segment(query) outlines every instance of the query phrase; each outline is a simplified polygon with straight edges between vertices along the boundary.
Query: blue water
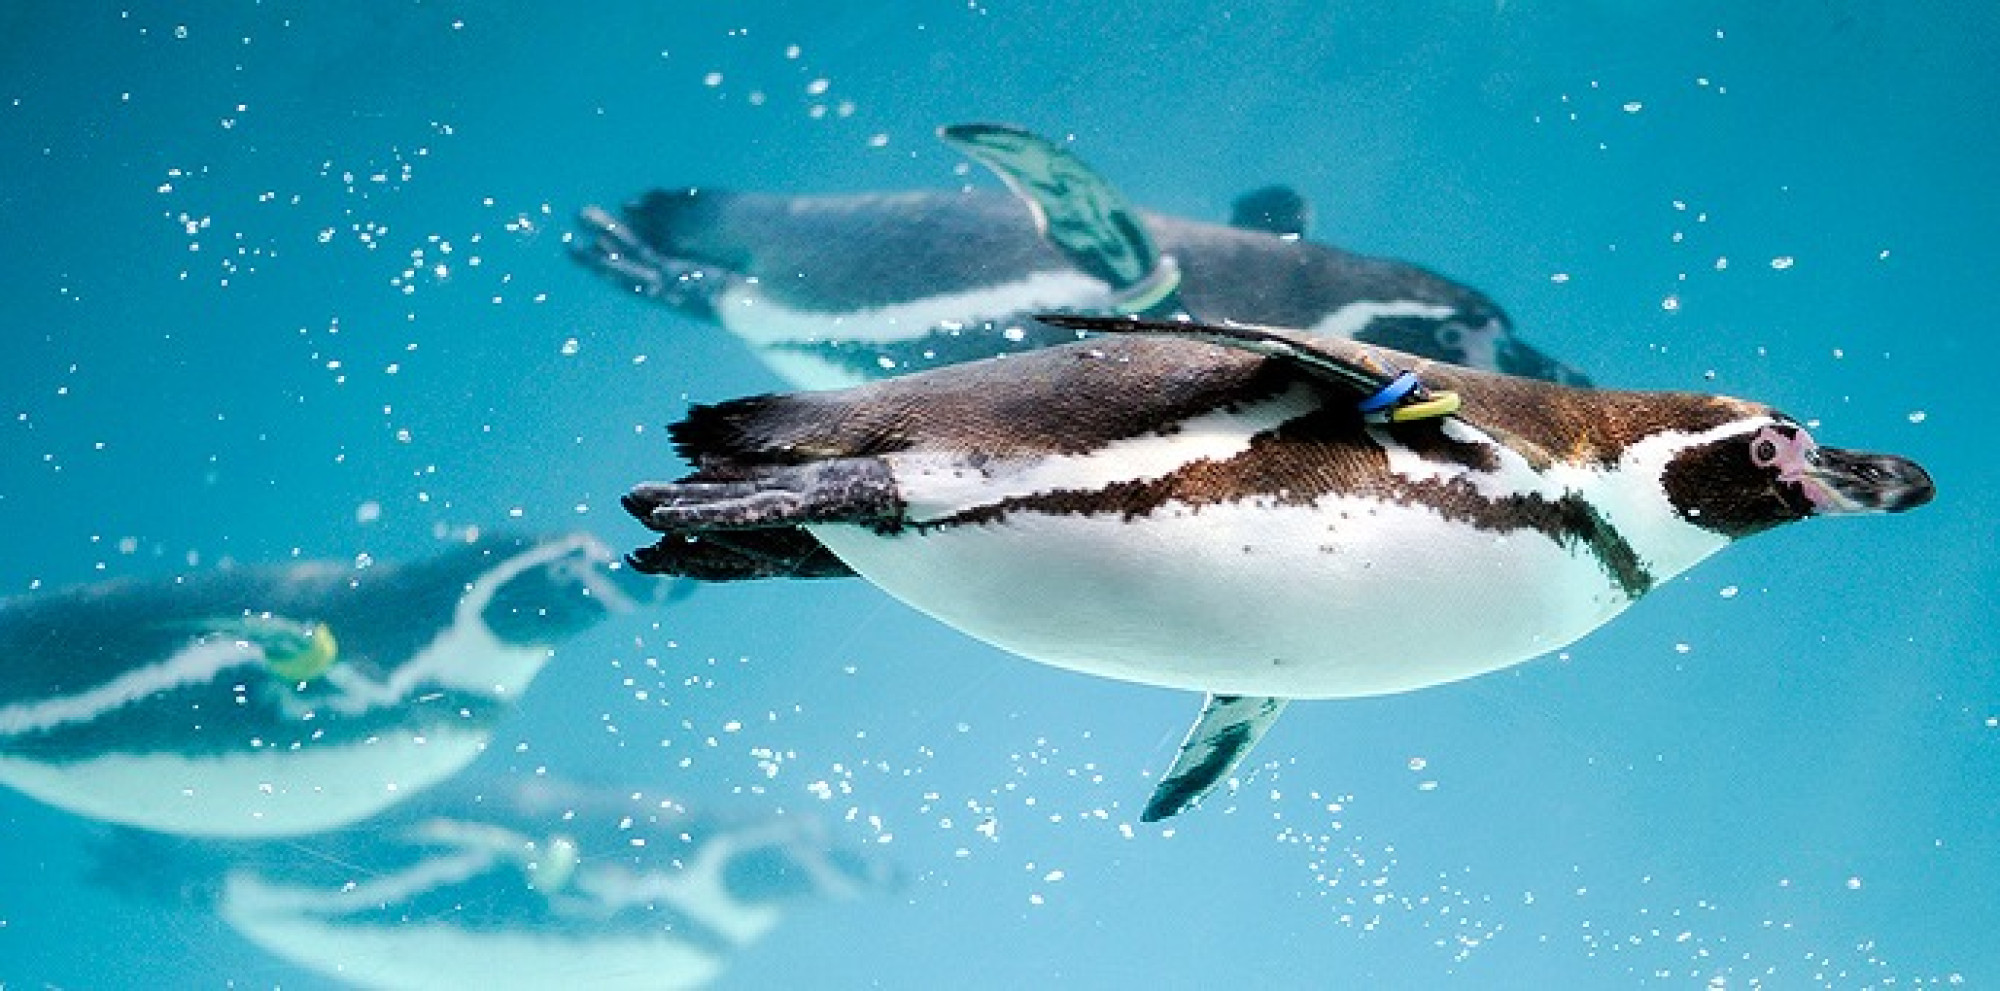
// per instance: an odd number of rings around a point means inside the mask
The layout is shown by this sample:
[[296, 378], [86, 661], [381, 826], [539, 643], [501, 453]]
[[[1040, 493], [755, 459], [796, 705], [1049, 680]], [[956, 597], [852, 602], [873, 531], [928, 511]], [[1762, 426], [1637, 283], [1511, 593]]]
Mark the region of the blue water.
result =
[[[853, 582], [716, 588], [565, 645], [480, 767], [492, 774], [587, 771], [715, 807], [814, 813], [903, 872], [897, 891], [808, 907], [737, 959], [721, 987], [1882, 987], [2000, 985], [2000, 638], [1995, 631], [1999, 501], [1987, 371], [1996, 251], [2000, 7], [1976, 3], [1036, 4], [978, 1], [849, 11], [815, 5], [605, 5], [586, 14], [527, 4], [17, 4], [0, 11], [0, 265], [8, 345], [0, 383], [0, 595], [240, 561], [423, 557], [440, 527], [588, 528], [620, 548], [645, 540], [615, 503], [628, 484], [678, 473], [661, 428], [687, 405], [779, 387], [735, 340], [616, 293], [563, 257], [575, 209], [686, 183], [816, 194], [993, 183], [929, 137], [943, 122], [1002, 119], [1061, 136], [1140, 204], [1215, 219], [1244, 188], [1284, 180], [1313, 199], [1319, 239], [1422, 262], [1491, 293], [1535, 343], [1616, 385], [1729, 391], [1820, 421], [1830, 442], [1912, 455], [1938, 478], [1938, 501], [1909, 516], [1811, 522], [1731, 547], [1559, 657], [1399, 698], [1298, 705], [1263, 744], [1241, 789], [1159, 829], [1134, 820], [1196, 707], [1193, 697], [1063, 673], [1000, 654]], [[0, 792], [0, 987], [326, 987], [199, 914], [136, 903], [86, 883], [85, 823]]]

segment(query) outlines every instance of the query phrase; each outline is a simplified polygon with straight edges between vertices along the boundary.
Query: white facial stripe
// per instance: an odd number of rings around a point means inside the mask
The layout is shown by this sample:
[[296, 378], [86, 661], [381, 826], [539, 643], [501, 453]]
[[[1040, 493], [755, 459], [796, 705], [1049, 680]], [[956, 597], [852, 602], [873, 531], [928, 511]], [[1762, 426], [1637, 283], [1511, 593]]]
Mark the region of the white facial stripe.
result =
[[1342, 339], [1351, 339], [1376, 319], [1402, 317], [1411, 317], [1441, 319], [1455, 315], [1458, 311], [1454, 306], [1430, 304], [1412, 300], [1362, 300], [1350, 303], [1324, 316], [1308, 330], [1311, 334]]
[[973, 467], [954, 457], [935, 454], [892, 454], [886, 456], [911, 519], [922, 522], [1011, 498], [1058, 490], [1094, 491], [1115, 483], [1158, 479], [1198, 460], [1226, 461], [1248, 450], [1254, 436], [1312, 410], [1315, 399], [1308, 387], [1295, 386], [1272, 398], [1234, 411], [1216, 410], [1184, 421], [1173, 434], [1152, 434], [1116, 441], [1085, 454], [1025, 458]]
[[1477, 368], [1498, 369], [1498, 344], [1502, 331], [1501, 322], [1496, 319], [1490, 319], [1476, 327], [1463, 327], [1459, 345], [1465, 365]]
[[244, 908], [254, 904], [258, 913], [331, 917], [380, 909], [384, 905], [400, 905], [425, 892], [462, 883], [492, 870], [499, 857], [491, 850], [463, 846], [453, 853], [432, 855], [401, 871], [368, 875], [353, 885], [334, 889], [269, 884], [246, 871], [233, 872], [226, 881], [231, 899], [240, 899]]
[[403, 704], [420, 688], [440, 687], [463, 690], [496, 698], [507, 698], [523, 691], [549, 656], [547, 648], [511, 646], [498, 638], [485, 623], [482, 614], [502, 586], [527, 571], [579, 551], [608, 561], [611, 552], [590, 535], [580, 534], [532, 547], [477, 578], [457, 603], [452, 624], [413, 658], [394, 669], [386, 680], [377, 682], [337, 663], [324, 677], [342, 691], [325, 704], [344, 715], [355, 715], [376, 708]]
[[212, 682], [228, 669], [264, 663], [264, 652], [249, 642], [225, 639], [192, 640], [187, 646], [156, 663], [128, 670], [110, 681], [74, 695], [63, 696], [0, 708], [0, 737], [48, 730], [64, 724], [90, 722], [106, 713], [180, 687]]
[[842, 314], [817, 313], [792, 309], [769, 298], [754, 281], [736, 280], [721, 296], [715, 309], [726, 328], [754, 345], [829, 340], [888, 342], [912, 339], [946, 324], [961, 323], [974, 330], [984, 321], [1003, 319], [1050, 308], [1109, 309], [1114, 296], [1105, 283], [1075, 271], [1037, 271], [1019, 281]]
[[1624, 449], [1617, 467], [1608, 470], [1592, 465], [1558, 463], [1546, 472], [1550, 480], [1581, 492], [1636, 551], [1658, 583], [1678, 573], [1729, 543], [1727, 538], [1682, 519], [1668, 499], [1662, 481], [1666, 467], [1679, 452], [1726, 438], [1752, 432], [1777, 421], [1770, 417], [1760, 416], [1730, 422], [1696, 434], [1676, 431], [1652, 435]]
[[[578, 874], [575, 889], [596, 899], [607, 910], [614, 912], [630, 906], [656, 902], [666, 902], [735, 944], [744, 945], [762, 936], [780, 920], [782, 910], [776, 905], [743, 905], [728, 892], [724, 872], [729, 860], [744, 850], [767, 845], [789, 845], [797, 840], [796, 833], [779, 822], [761, 828], [732, 833], [704, 844], [679, 870], [670, 872], [657, 870], [641, 872], [601, 870]], [[810, 863], [812, 858], [800, 858], [803, 863]]]

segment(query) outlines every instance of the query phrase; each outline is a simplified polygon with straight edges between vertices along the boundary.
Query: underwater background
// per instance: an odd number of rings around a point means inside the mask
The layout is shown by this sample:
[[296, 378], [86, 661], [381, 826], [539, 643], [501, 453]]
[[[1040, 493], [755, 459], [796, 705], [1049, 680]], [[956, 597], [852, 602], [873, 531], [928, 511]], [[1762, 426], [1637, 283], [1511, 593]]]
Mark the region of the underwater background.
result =
[[[1912, 455], [1938, 480], [1936, 505], [1906, 516], [1785, 528], [1704, 563], [1561, 655], [1408, 696], [1301, 704], [1257, 750], [1236, 789], [1169, 823], [1140, 826], [1137, 811], [1197, 707], [1194, 697], [1039, 667], [952, 632], [858, 581], [710, 587], [564, 644], [474, 770], [494, 777], [566, 774], [739, 814], [811, 815], [897, 872], [890, 890], [805, 906], [734, 960], [716, 987], [1904, 987], [2000, 985], [2000, 564], [1990, 357], [2000, 119], [2000, 7], [1985, 3], [972, 3], [835, 7], [801, 4], [8, 4], [0, 9], [0, 261], [6, 357], [0, 370], [0, 596], [294, 558], [370, 563], [426, 557], [464, 528], [589, 531], [621, 550], [650, 540], [616, 505], [630, 483], [680, 472], [663, 430], [687, 405], [782, 387], [733, 337], [622, 294], [565, 257], [577, 209], [683, 184], [810, 194], [999, 184], [931, 137], [942, 123], [1003, 120], [1057, 136], [1146, 208], [1219, 222], [1244, 189], [1284, 181], [1315, 205], [1314, 239], [1424, 264], [1493, 295], [1527, 338], [1609, 385], [1727, 391], [1818, 421], [1831, 442]], [[209, 916], [135, 901], [90, 880], [93, 824], [0, 790], [0, 987], [338, 987], [265, 954]]]

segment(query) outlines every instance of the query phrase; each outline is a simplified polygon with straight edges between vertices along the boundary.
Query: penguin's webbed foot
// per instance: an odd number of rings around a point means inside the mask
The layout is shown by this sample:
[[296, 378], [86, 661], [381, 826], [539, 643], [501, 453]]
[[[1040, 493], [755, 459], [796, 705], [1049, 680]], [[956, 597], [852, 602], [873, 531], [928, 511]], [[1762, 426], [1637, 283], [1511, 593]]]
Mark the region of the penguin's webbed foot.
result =
[[795, 527], [693, 534], [668, 534], [655, 544], [632, 552], [627, 559], [633, 568], [648, 574], [670, 575], [707, 582], [786, 578], [850, 578], [855, 573], [806, 531]]
[[678, 482], [640, 484], [620, 500], [625, 509], [647, 527], [661, 533], [695, 533], [720, 530], [751, 530], [819, 523], [856, 523], [891, 529], [900, 521], [903, 504], [889, 466], [878, 458], [850, 458], [796, 465], [761, 467], [748, 479], [707, 480], [698, 474]]

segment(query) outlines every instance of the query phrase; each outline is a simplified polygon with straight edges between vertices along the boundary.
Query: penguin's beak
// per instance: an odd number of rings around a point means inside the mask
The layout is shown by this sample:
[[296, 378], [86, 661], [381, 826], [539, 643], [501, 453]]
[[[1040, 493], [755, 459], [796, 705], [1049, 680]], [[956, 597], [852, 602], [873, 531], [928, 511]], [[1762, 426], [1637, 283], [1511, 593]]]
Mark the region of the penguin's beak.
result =
[[1932, 477], [1917, 462], [1898, 456], [1819, 447], [1814, 462], [1801, 479], [1817, 515], [1880, 512], [1903, 512], [1929, 503], [1936, 493]]

